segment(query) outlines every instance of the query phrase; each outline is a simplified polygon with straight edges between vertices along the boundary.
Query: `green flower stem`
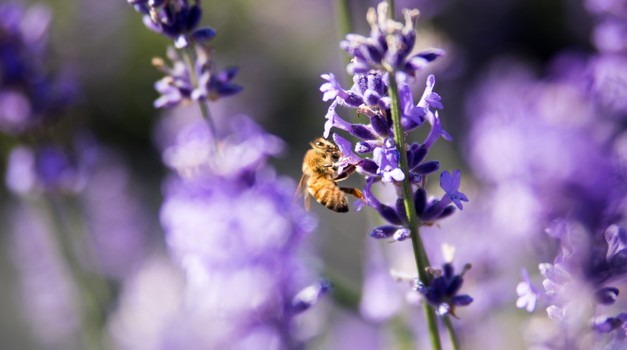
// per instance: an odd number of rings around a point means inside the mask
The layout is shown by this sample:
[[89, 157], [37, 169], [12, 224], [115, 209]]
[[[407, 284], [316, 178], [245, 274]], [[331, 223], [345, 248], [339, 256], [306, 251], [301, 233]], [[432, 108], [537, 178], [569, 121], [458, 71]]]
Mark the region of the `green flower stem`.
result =
[[[349, 0], [336, 0], [336, 22], [338, 25], [338, 31], [340, 38], [340, 40], [344, 40], [345, 35], [352, 32], [352, 28], [353, 26]], [[347, 53], [343, 53], [343, 60], [345, 65], [349, 64], [351, 59]], [[349, 83], [353, 83], [350, 77], [348, 77]]]
[[453, 350], [458, 350], [460, 349], [460, 345], [451, 321], [449, 316], [448, 315], [444, 317], [444, 322], [447, 329], [449, 333], [449, 336], [450, 340]]
[[[190, 77], [191, 82], [194, 87], [198, 87], [199, 82], [196, 73], [195, 63], [196, 54], [193, 47], [187, 45], [186, 49], [181, 51], [182, 58], [187, 66]], [[214, 149], [217, 150], [217, 130], [212, 118], [211, 117], [207, 102], [203, 100], [199, 100], [198, 103], [200, 111], [208, 126], [213, 141]]]
[[[400, 122], [401, 110], [395, 74], [393, 71], [389, 73], [389, 93], [392, 101], [391, 110], [394, 132], [394, 137], [400, 156], [400, 167], [405, 175], [402, 185], [403, 193], [403, 199], [409, 223], [408, 227], [410, 231], [413, 251], [420, 281], [426, 285], [429, 285], [429, 277], [425, 271], [428, 266], [428, 260], [419, 232], [418, 220], [413, 199], [413, 195], [408, 166], [407, 153], [404, 147], [405, 143], [405, 136]], [[436, 350], [442, 350], [436, 315], [433, 307], [424, 300], [424, 305], [425, 315], [428, 326], [432, 348]]]
[[387, 0], [388, 8], [388, 16], [390, 19], [394, 19], [395, 9], [395, 4], [394, 0]]
[[108, 287], [101, 288], [105, 284], [99, 277], [89, 273], [82, 269], [77, 254], [76, 247], [77, 241], [82, 243], [82, 240], [72, 236], [73, 231], [70, 226], [67, 216], [62, 212], [58, 199], [52, 194], [48, 194], [44, 199], [43, 204], [50, 213], [50, 217], [54, 225], [53, 231], [56, 236], [56, 241], [59, 246], [59, 250], [63, 257], [79, 293], [82, 316], [81, 329], [81, 340], [84, 346], [89, 349], [106, 349], [102, 331], [106, 318], [105, 311], [107, 307], [106, 302], [102, 300], [102, 293], [106, 293]]

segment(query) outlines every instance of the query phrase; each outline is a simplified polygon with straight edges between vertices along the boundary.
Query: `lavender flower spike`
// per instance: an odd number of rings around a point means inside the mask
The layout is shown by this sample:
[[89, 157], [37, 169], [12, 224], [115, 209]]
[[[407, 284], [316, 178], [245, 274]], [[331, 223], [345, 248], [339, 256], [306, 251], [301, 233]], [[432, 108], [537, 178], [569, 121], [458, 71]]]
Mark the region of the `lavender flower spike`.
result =
[[[245, 339], [266, 331], [280, 348], [294, 348], [299, 342], [290, 330], [294, 328], [293, 317], [309, 308], [330, 289], [328, 284], [321, 283], [305, 288], [310, 282], [307, 270], [298, 259], [304, 238], [315, 228], [315, 220], [293, 201], [294, 184], [286, 178], [278, 177], [266, 162], [269, 157], [277, 153], [280, 145], [275, 137], [267, 134], [248, 118], [234, 118], [232, 122], [230, 133], [219, 142], [220, 154], [199, 159], [191, 176], [173, 176], [167, 184], [165, 198], [161, 211], [161, 219], [170, 253], [181, 266], [188, 277], [189, 303], [194, 306], [193, 311], [184, 316], [189, 320], [182, 327], [199, 339], [205, 339], [201, 346], [178, 339], [178, 348], [200, 347], [217, 348], [222, 344], [245, 349]], [[185, 158], [197, 148], [196, 141], [181, 138], [169, 158], [170, 164], [185, 164], [184, 159], [180, 161], [176, 157]], [[251, 343], [265, 349], [266, 341]], [[207, 129], [207, 124], [199, 123], [197, 127]]]
[[388, 6], [386, 2], [380, 2], [376, 10], [372, 8], [368, 11], [367, 18], [371, 28], [371, 33], [369, 37], [353, 34], [348, 34], [345, 40], [340, 43], [340, 48], [348, 52], [354, 59], [347, 69], [350, 74], [366, 73], [371, 70], [382, 70], [403, 72], [411, 76], [415, 75], [417, 71], [421, 70], [430, 62], [444, 54], [442, 50], [432, 49], [420, 52], [412, 56], [408, 56], [413, 50], [415, 42], [415, 22], [418, 15], [418, 10], [404, 10], [405, 25], [388, 19]]

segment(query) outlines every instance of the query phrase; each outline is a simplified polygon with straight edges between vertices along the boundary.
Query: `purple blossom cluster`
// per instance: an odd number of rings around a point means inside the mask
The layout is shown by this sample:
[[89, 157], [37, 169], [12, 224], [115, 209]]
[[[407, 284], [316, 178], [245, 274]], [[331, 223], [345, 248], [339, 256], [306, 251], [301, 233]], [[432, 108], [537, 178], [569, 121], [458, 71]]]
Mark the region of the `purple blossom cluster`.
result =
[[[358, 139], [355, 145], [337, 133], [332, 135], [344, 157], [339, 162], [345, 166], [353, 165], [366, 179], [363, 204], [375, 209], [388, 224], [375, 227], [370, 233], [372, 238], [403, 241], [411, 237], [412, 224], [407, 215], [418, 217], [418, 226], [429, 226], [451, 215], [456, 208], [463, 209], [462, 201], [469, 201], [465, 194], [460, 192], [461, 173], [458, 169], [453, 172], [443, 171], [440, 176], [440, 186], [445, 192], [440, 199], [428, 196], [426, 188], [427, 176], [440, 170], [440, 163], [436, 160], [426, 160], [429, 151], [438, 139], [443, 138], [450, 141], [451, 137], [443, 128], [437, 109], [443, 108], [440, 96], [434, 90], [435, 78], [432, 74], [427, 77], [426, 87], [419, 101], [415, 104], [410, 86], [416, 73], [424, 69], [427, 64], [443, 54], [442, 50], [432, 49], [414, 55], [416, 10], [404, 10], [405, 25], [388, 18], [388, 4], [382, 1], [376, 9], [369, 9], [368, 21], [372, 29], [369, 38], [349, 33], [339, 46], [351, 55], [352, 60], [347, 69], [353, 76], [353, 86], [348, 90], [344, 89], [332, 73], [321, 75], [326, 82], [320, 87], [324, 101], [333, 101], [327, 112], [323, 136], [327, 138], [334, 127]], [[431, 279], [429, 286], [423, 283], [415, 289], [423, 294], [428, 302], [440, 308], [443, 316], [448, 313], [440, 305], [449, 305], [448, 312], [454, 314], [454, 305], [467, 305], [473, 300], [468, 296], [456, 296], [461, 286], [462, 279], [457, 275], [453, 277], [450, 265], [445, 265], [445, 273], [443, 277]], [[399, 195], [393, 205], [384, 204], [374, 195], [373, 186], [377, 182], [393, 185]], [[427, 124], [431, 128], [423, 142], [398, 145], [396, 132], [406, 134]], [[339, 116], [337, 110], [340, 106], [351, 109], [368, 118], [369, 123], [352, 123]], [[402, 194], [403, 181], [410, 183], [415, 213], [409, 213]], [[399, 118], [400, 129], [396, 129], [392, 114], [392, 89], [396, 89], [400, 112]], [[405, 154], [408, 163], [403, 168], [401, 152]]]
[[128, 0], [128, 3], [134, 7], [139, 13], [143, 14], [143, 20], [146, 27], [156, 32], [173, 40], [178, 49], [185, 48], [193, 42], [204, 43], [212, 39], [216, 34], [215, 30], [209, 27], [198, 27], [202, 18], [202, 9], [200, 0], [189, 1], [187, 0]]
[[[174, 40], [176, 46], [168, 50], [171, 67], [158, 58], [152, 62], [167, 75], [155, 85], [161, 96], [155, 103], [155, 107], [173, 107], [193, 101], [200, 105], [203, 119], [184, 124], [177, 132], [165, 127], [166, 139], [162, 160], [173, 172], [163, 186], [164, 195], [160, 216], [168, 252], [182, 274], [179, 292], [172, 300], [171, 312], [151, 327], [157, 333], [145, 335], [145, 342], [159, 348], [301, 348], [305, 339], [298, 336], [296, 319], [331, 289], [327, 281], [317, 282], [302, 259], [304, 241], [316, 226], [316, 220], [293, 201], [294, 184], [291, 180], [277, 175], [267, 160], [282, 153], [284, 142], [269, 134], [247, 117], [232, 117], [228, 129], [214, 129], [205, 103], [240, 92], [241, 88], [231, 82], [238, 70], [230, 68], [220, 72], [213, 69], [212, 51], [207, 41], [216, 33], [207, 29], [195, 29], [201, 19], [200, 3], [183, 1], [128, 1], [143, 12], [150, 28]], [[128, 320], [145, 311], [143, 305], [129, 301], [115, 316], [110, 329], [115, 342], [120, 346], [132, 346], [145, 324], [128, 324]], [[132, 299], [143, 288], [130, 286], [122, 297]], [[181, 319], [185, 320], [176, 329], [168, 326]]]
[[[338, 47], [352, 59], [345, 68], [352, 79], [347, 85], [339, 74], [323, 73], [320, 91], [328, 107], [322, 132], [337, 145], [343, 156], [329, 170], [337, 184], [355, 171], [363, 182], [354, 208], [376, 215], [365, 222], [357, 215], [327, 213], [321, 235], [313, 235], [319, 221], [294, 200], [295, 181], [276, 172], [273, 164], [289, 147], [247, 116], [223, 116], [228, 97], [241, 93], [237, 68], [217, 65], [216, 31], [202, 23], [210, 2], [198, 0], [127, 0], [114, 20], [108, 4], [106, 26], [89, 16], [66, 17], [62, 2], [49, 5], [67, 20], [58, 32], [50, 28], [52, 11], [41, 5], [26, 6], [14, 0], [0, 6], [0, 165], [8, 195], [0, 196], [0, 222], [6, 223], [6, 247], [13, 271], [0, 266], [0, 275], [20, 308], [26, 326], [42, 348], [195, 349], [341, 349], [436, 348], [498, 349], [528, 347], [540, 349], [623, 349], [627, 335], [627, 131], [627, 8], [624, 0], [582, 0], [583, 6], [567, 7], [583, 26], [532, 39], [535, 66], [519, 61], [510, 50], [544, 28], [533, 28], [521, 36], [515, 24], [533, 14], [524, 0], [510, 0], [486, 6], [472, 3], [459, 7], [413, 1], [435, 21], [417, 31], [418, 10], [401, 10], [409, 1], [386, 1], [367, 11], [368, 35], [347, 34]], [[255, 103], [234, 108], [277, 109], [263, 123], [278, 131], [296, 126], [291, 140], [297, 144], [308, 123], [284, 121], [282, 111], [310, 110], [306, 96], [293, 97], [325, 60], [328, 4], [300, 0], [261, 7], [255, 2], [214, 7], [216, 19], [237, 13], [220, 42], [253, 56], [259, 88], [273, 87], [263, 94], [248, 94]], [[144, 41], [138, 47], [120, 23], [141, 18], [148, 29], [170, 43], [164, 56], [151, 61], [162, 76], [154, 83], [154, 108], [167, 109], [155, 135], [159, 151], [147, 144], [148, 124], [134, 114], [150, 103], [139, 90], [118, 102], [111, 85], [139, 75], [126, 73], [154, 42]], [[468, 136], [460, 152], [475, 178], [469, 180], [459, 169], [442, 169], [453, 158], [438, 140], [452, 141], [451, 134]], [[56, 56], [69, 57], [87, 52], [99, 61], [78, 60], [92, 71], [80, 72], [81, 91]], [[460, 104], [442, 97], [461, 96], [466, 102], [467, 122], [445, 119], [456, 114]], [[82, 25], [91, 32], [89, 46], [75, 43]], [[86, 13], [102, 10], [102, 1], [81, 4]], [[99, 118], [106, 112], [132, 123], [123, 125]], [[561, 50], [573, 41], [573, 48], [547, 61], [547, 53]], [[364, 238], [352, 231], [368, 231], [365, 253], [357, 248]], [[426, 43], [437, 43], [456, 57], [443, 59], [445, 52]], [[431, 74], [436, 64], [446, 67], [447, 75], [437, 74]], [[333, 283], [319, 277], [318, 266], [322, 265]], [[591, 24], [590, 46], [581, 38]], [[560, 14], [556, 8], [546, 7], [546, 16]], [[95, 82], [105, 71], [112, 76]], [[482, 10], [481, 24], [473, 11]], [[320, 255], [308, 247], [322, 247]], [[506, 51], [507, 58], [493, 59]]]
[[173, 40], [174, 48], [170, 47], [167, 52], [167, 57], [171, 62], [170, 66], [161, 58], [153, 58], [153, 65], [166, 75], [155, 83], [155, 88], [161, 95], [154, 103], [155, 108], [169, 108], [194, 101], [201, 103], [208, 101], [214, 101], [221, 97], [231, 96], [241, 91], [242, 87], [231, 82], [239, 70], [235, 67], [229, 67], [222, 70], [217, 70], [213, 61], [213, 49], [210, 45], [210, 41], [215, 37], [216, 31], [209, 27], [198, 27], [202, 19], [201, 1], [197, 0], [191, 2], [187, 0], [127, 0], [139, 12], [143, 14], [144, 24], [150, 29]]
[[[180, 348], [198, 347], [209, 348], [232, 347], [236, 348], [259, 347], [298, 348], [303, 340], [296, 336], [296, 317], [317, 302], [330, 288], [327, 282], [311, 283], [313, 277], [301, 260], [303, 239], [316, 227], [316, 220], [293, 201], [294, 182], [278, 175], [266, 163], [268, 158], [277, 154], [283, 149], [283, 143], [276, 137], [266, 133], [250, 119], [242, 117], [233, 119], [231, 127], [220, 139], [217, 153], [189, 159], [203, 146], [209, 147], [212, 140], [206, 123], [201, 121], [187, 125], [164, 153], [166, 163], [176, 172], [165, 184], [165, 196], [161, 211], [161, 219], [169, 252], [182, 271], [184, 278], [181, 295], [170, 319], [184, 318], [185, 322], [176, 328], [165, 327], [160, 339], [150, 339], [161, 346]], [[136, 334], [131, 332], [115, 335], [121, 345], [130, 342]]]
[[625, 200], [627, 194], [623, 139], [625, 110], [621, 107], [627, 91], [621, 88], [625, 67], [624, 56], [602, 50], [593, 56], [562, 54], [549, 64], [549, 78], [540, 80], [528, 66], [508, 60], [500, 61], [485, 75], [469, 99], [468, 110], [473, 119], [468, 146], [470, 163], [482, 180], [489, 184], [502, 199], [496, 204], [511, 201], [518, 206], [504, 206], [499, 215], [505, 220], [511, 220], [512, 230], [530, 239], [541, 262], [538, 269], [543, 280], [540, 288], [534, 282], [534, 272], [524, 270], [516, 291], [518, 295], [517, 306], [532, 312], [540, 306], [546, 309], [546, 316], [553, 321], [555, 328], [546, 327], [529, 337], [535, 345], [568, 348], [576, 346], [618, 348], [624, 346], [625, 305], [619, 296], [625, 276], [624, 264], [625, 244]]
[[59, 117], [64, 110], [75, 98], [75, 90], [74, 81], [63, 74], [53, 75], [46, 68], [46, 63], [44, 59], [48, 53], [47, 39], [51, 17], [49, 9], [42, 5], [35, 5], [27, 8], [12, 2], [0, 4], [0, 64], [0, 131], [11, 134], [18, 134], [47, 123]]

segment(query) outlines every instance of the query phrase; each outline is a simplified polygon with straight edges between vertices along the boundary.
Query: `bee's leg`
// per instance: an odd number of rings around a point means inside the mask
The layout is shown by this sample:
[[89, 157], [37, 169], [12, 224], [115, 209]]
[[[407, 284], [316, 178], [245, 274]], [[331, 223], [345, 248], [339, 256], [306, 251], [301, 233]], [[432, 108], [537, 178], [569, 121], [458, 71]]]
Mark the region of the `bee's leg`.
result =
[[354, 172], [356, 168], [355, 165], [350, 164], [345, 168], [344, 168], [342, 172], [337, 175], [334, 179], [335, 182], [341, 181], [346, 179]]
[[348, 194], [352, 195], [357, 198], [363, 200], [365, 199], [361, 191], [355, 188], [345, 187], [340, 187], [340, 190]]

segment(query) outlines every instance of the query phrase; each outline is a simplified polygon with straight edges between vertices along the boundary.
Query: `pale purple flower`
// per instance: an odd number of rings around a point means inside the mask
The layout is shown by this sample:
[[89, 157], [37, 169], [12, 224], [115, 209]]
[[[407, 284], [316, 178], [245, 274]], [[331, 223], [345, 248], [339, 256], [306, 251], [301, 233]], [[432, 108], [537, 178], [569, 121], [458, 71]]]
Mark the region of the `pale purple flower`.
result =
[[81, 172], [76, 165], [70, 159], [69, 155], [59, 148], [51, 146], [41, 146], [37, 151], [24, 146], [19, 146], [12, 150], [8, 159], [7, 170], [5, 179], [8, 188], [15, 193], [21, 195], [34, 194], [46, 192], [75, 193], [80, 191], [84, 180]]
[[46, 348], [73, 348], [79, 346], [78, 338], [81, 331], [80, 293], [74, 283], [69, 269], [59, 249], [53, 229], [53, 218], [49, 216], [50, 212], [25, 203], [15, 204], [10, 212], [10, 218], [8, 227], [10, 235], [10, 255], [13, 263], [18, 273], [19, 303], [23, 310], [23, 314], [39, 342]]
[[[328, 285], [324, 283], [311, 286], [310, 276], [297, 257], [304, 238], [315, 226], [315, 220], [293, 201], [294, 184], [287, 179], [279, 177], [265, 164], [268, 157], [278, 153], [281, 145], [274, 136], [269, 135], [248, 119], [234, 118], [230, 133], [218, 143], [219, 153], [205, 160], [203, 168], [192, 176], [172, 177], [165, 186], [165, 198], [161, 211], [161, 218], [169, 251], [182, 268], [186, 276], [186, 303], [193, 306], [194, 314], [184, 328], [201, 344], [214, 346], [243, 342], [247, 344], [264, 347], [269, 340], [288, 348], [300, 342], [289, 334], [294, 326], [292, 318], [317, 301], [328, 289]], [[189, 343], [189, 337], [178, 334], [168, 340], [179, 346]], [[175, 147], [188, 147], [183, 143]], [[201, 325], [203, 330], [194, 328]], [[195, 142], [202, 142], [199, 137]]]
[[80, 194], [79, 199], [83, 206], [88, 235], [89, 249], [94, 269], [105, 276], [115, 279], [121, 279], [130, 274], [145, 257], [149, 249], [148, 233], [149, 229], [145, 210], [140, 202], [137, 191], [137, 183], [133, 180], [130, 172], [118, 155], [104, 147], [93, 144], [84, 144], [81, 151], [81, 163], [85, 177], [85, 185]]
[[533, 312], [535, 309], [538, 296], [538, 292], [536, 287], [532, 283], [529, 277], [527, 270], [523, 269], [521, 273], [522, 277], [522, 281], [518, 283], [516, 288], [516, 292], [518, 296], [516, 303], [516, 307], [520, 308], [524, 308], [527, 312]]
[[447, 171], [442, 172], [440, 176], [440, 184], [441, 188], [445, 191], [445, 195], [443, 197], [441, 201], [442, 205], [447, 205], [452, 201], [458, 209], [462, 210], [463, 208], [462, 201], [468, 202], [468, 199], [465, 194], [459, 192], [459, 188], [461, 179], [461, 171], [457, 168], [452, 174]]

